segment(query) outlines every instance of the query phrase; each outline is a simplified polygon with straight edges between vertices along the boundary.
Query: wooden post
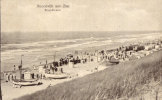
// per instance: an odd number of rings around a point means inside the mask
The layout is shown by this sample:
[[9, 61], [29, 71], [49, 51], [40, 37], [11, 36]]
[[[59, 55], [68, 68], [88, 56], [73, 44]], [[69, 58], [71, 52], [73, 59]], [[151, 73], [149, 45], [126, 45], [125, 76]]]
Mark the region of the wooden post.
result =
[[55, 51], [53, 58], [54, 56], [54, 61], [55, 63], [56, 56], [56, 52], [58, 51]]

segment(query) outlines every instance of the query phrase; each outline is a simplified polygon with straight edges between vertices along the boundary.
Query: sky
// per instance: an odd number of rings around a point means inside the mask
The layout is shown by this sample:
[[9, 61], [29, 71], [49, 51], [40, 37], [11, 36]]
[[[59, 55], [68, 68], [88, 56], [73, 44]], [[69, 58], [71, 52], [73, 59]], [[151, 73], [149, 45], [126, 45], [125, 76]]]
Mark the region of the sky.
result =
[[[162, 0], [1, 0], [1, 28], [2, 32], [44, 32], [67, 31], [147, 31], [157, 30], [156, 31], [162, 30]], [[61, 4], [66, 4], [70, 6], [70, 7], [65, 9], [61, 9], [61, 11], [45, 12], [42, 8], [38, 8], [37, 5], [44, 5], [48, 4], [56, 5]]]

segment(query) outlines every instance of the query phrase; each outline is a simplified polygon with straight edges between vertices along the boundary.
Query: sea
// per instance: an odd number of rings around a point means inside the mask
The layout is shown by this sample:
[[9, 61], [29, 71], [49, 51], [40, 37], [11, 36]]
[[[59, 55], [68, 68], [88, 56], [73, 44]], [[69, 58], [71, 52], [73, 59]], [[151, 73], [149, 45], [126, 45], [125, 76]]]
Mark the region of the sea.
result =
[[1, 46], [1, 72], [4, 71], [11, 71], [14, 69], [14, 65], [15, 65], [17, 69], [20, 64], [22, 58], [23, 66], [24, 68], [37, 66], [40, 64], [45, 64], [47, 60], [47, 62], [52, 62], [55, 58], [55, 60], [59, 60], [61, 57], [65, 57], [68, 54], [72, 54], [76, 52], [76, 51], [80, 53], [87, 51], [92, 51], [106, 49], [106, 50], [119, 47], [119, 46], [132, 44], [135, 43], [139, 43], [147, 41], [150, 41], [154, 39], [162, 39], [162, 32], [80, 32], [66, 33], [68, 32], [61, 33], [57, 32], [53, 33], [48, 33], [47, 35], [44, 31], [44, 33], [29, 33], [31, 34], [25, 33], [3, 33], [2, 37]]

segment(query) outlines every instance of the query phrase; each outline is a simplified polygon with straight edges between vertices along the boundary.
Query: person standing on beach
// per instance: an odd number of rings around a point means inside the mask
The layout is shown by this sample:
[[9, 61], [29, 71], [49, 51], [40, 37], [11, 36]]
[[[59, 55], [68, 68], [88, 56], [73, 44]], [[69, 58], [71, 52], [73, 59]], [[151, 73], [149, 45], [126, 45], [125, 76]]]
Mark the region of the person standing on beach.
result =
[[98, 66], [96, 66], [95, 69], [96, 70], [98, 71]]
[[14, 72], [16, 70], [16, 66], [14, 64]]

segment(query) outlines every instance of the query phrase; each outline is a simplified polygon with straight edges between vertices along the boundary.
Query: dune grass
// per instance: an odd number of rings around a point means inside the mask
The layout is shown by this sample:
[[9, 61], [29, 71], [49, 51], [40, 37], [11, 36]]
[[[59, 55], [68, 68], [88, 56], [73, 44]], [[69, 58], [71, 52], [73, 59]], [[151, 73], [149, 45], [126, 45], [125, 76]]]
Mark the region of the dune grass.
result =
[[162, 51], [158, 51], [146, 57], [136, 60], [123, 63], [108, 68], [102, 71], [95, 73], [91, 74], [81, 78], [75, 79], [71, 81], [60, 84], [54, 86], [41, 91], [39, 91], [30, 95], [27, 95], [17, 99], [15, 100], [112, 100], [125, 97], [129, 98], [138, 95], [139, 91], [139, 88], [145, 84], [149, 84], [152, 80], [156, 81], [160, 81], [160, 80], [162, 73]]

